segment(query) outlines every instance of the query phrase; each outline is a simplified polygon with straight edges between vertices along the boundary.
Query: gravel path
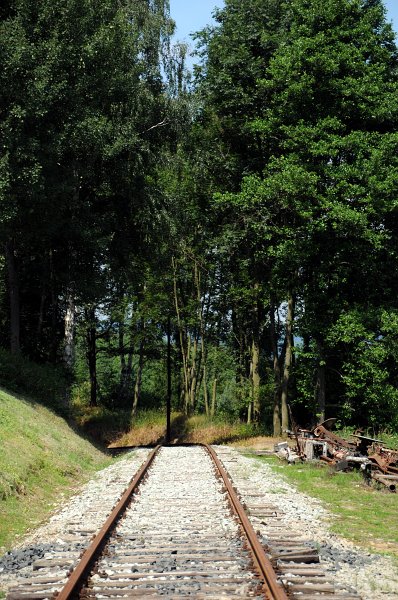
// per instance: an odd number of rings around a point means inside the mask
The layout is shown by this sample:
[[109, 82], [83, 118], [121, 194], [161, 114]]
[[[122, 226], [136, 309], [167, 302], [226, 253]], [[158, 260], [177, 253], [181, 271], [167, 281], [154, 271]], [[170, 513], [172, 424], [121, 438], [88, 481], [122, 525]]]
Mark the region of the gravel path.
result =
[[[225, 466], [243, 498], [245, 487], [256, 488], [263, 496], [264, 501], [277, 505], [284, 513], [283, 520], [292, 532], [307, 532], [309, 540], [315, 542], [319, 549], [321, 560], [336, 582], [354, 587], [364, 600], [398, 600], [398, 565], [393, 559], [377, 554], [371, 554], [332, 533], [329, 525], [332, 515], [324, 509], [320, 501], [299, 492], [280, 475], [276, 473], [266, 464], [255, 459], [244, 456], [235, 450], [221, 446], [215, 448], [220, 454]], [[251, 517], [254, 527], [266, 537], [267, 526], [255, 517]]]

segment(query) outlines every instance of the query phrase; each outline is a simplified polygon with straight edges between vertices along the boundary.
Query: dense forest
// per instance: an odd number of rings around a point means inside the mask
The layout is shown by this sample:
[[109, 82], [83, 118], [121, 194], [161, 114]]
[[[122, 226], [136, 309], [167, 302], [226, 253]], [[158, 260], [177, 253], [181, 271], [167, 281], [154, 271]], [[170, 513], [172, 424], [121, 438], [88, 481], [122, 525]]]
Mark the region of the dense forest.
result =
[[195, 34], [197, 64], [190, 75], [185, 67], [187, 47], [172, 42], [174, 27], [167, 0], [7, 0], [0, 9], [0, 279], [1, 381], [5, 386], [12, 366], [24, 360], [51, 366], [67, 381], [67, 402], [79, 401], [117, 411], [162, 407], [165, 403], [170, 365], [173, 407], [177, 410], [257, 423], [277, 435], [289, 427], [289, 405], [302, 426], [334, 415], [342, 423], [377, 428], [398, 428], [398, 50], [382, 0], [226, 0], [224, 8], [215, 12], [215, 24]]

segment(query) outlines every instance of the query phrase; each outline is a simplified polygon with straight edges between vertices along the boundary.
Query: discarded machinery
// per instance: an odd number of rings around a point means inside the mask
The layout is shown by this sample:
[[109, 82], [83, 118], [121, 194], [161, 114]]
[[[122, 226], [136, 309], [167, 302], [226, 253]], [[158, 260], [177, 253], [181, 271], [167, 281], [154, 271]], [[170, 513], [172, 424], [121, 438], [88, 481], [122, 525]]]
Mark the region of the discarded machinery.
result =
[[293, 463], [297, 461], [318, 460], [325, 462], [336, 471], [352, 470], [354, 468], [360, 468], [367, 480], [373, 479], [394, 493], [398, 484], [398, 451], [386, 448], [381, 440], [376, 439], [365, 436], [360, 433], [354, 434], [353, 440], [347, 440], [333, 433], [330, 429], [337, 419], [329, 419], [310, 430], [298, 428], [292, 419], [294, 431], [288, 431], [289, 437], [295, 440], [296, 445], [293, 450], [286, 441], [275, 445], [275, 450], [279, 456]]

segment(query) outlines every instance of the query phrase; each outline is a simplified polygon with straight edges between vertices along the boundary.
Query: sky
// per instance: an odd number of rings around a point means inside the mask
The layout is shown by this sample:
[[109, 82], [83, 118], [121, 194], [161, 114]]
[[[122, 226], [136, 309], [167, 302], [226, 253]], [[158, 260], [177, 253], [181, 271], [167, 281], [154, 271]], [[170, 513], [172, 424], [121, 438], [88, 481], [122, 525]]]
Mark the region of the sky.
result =
[[[211, 22], [211, 14], [216, 6], [222, 7], [224, 0], [170, 0], [171, 14], [172, 18], [177, 22], [176, 40], [183, 41], [193, 44], [189, 37], [190, 33], [201, 29]], [[398, 0], [385, 0], [385, 4], [387, 8], [387, 19], [393, 22], [394, 31], [398, 32]]]

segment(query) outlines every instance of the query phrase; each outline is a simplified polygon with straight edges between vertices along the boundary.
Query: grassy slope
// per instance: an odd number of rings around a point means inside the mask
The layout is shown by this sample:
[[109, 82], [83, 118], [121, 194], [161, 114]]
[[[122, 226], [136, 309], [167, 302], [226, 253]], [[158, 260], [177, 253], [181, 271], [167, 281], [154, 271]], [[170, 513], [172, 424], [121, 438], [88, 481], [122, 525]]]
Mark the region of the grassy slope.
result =
[[89, 478], [93, 472], [110, 464], [111, 459], [77, 434], [65, 421], [46, 408], [34, 402], [0, 390], [0, 554], [16, 542], [17, 537], [38, 524], [52, 511], [59, 500], [56, 495], [62, 492], [62, 499], [71, 494], [77, 485]]

